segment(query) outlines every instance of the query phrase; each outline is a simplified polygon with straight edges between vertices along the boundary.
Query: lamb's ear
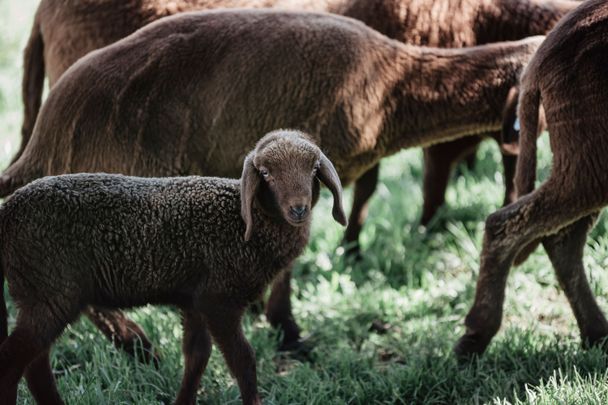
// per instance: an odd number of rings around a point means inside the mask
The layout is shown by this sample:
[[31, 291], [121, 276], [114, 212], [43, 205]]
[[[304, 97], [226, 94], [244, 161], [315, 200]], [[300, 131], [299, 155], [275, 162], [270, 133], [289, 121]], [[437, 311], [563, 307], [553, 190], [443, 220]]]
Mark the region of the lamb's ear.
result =
[[347, 221], [342, 202], [342, 186], [338, 175], [331, 161], [321, 152], [320, 162], [320, 166], [318, 170], [317, 176], [319, 179], [332, 193], [334, 200], [332, 212], [334, 219], [341, 224], [345, 226], [347, 225]]
[[503, 112], [503, 120], [502, 125], [501, 138], [499, 141], [502, 153], [508, 155], [519, 155], [519, 123], [517, 115], [517, 109], [519, 92], [517, 88], [513, 87], [509, 92]]
[[243, 169], [241, 179], [241, 215], [245, 223], [246, 228], [244, 238], [245, 241], [249, 241], [251, 237], [253, 228], [252, 208], [255, 196], [260, 183], [260, 179], [257, 173], [257, 170], [253, 164], [254, 152], [250, 152], [246, 157], [243, 165]]

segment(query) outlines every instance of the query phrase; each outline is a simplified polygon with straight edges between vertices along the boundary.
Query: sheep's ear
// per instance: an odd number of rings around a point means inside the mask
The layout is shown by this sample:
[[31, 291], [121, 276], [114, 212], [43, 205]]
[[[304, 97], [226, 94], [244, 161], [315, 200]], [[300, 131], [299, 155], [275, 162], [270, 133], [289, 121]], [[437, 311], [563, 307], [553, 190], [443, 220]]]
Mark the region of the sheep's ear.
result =
[[318, 170], [317, 176], [319, 179], [332, 193], [334, 200], [332, 212], [334, 219], [341, 224], [345, 226], [347, 225], [347, 221], [342, 202], [342, 186], [338, 175], [331, 161], [321, 152], [320, 162], [320, 166]]
[[246, 228], [244, 238], [245, 241], [249, 241], [251, 237], [253, 228], [252, 208], [255, 196], [260, 183], [260, 179], [257, 173], [257, 170], [253, 164], [254, 152], [250, 152], [245, 159], [241, 179], [241, 215], [245, 223]]
[[503, 154], [512, 155], [519, 155], [519, 121], [517, 117], [517, 109], [519, 92], [517, 88], [513, 87], [510, 91], [507, 98], [502, 117], [503, 117], [500, 144], [501, 150]]

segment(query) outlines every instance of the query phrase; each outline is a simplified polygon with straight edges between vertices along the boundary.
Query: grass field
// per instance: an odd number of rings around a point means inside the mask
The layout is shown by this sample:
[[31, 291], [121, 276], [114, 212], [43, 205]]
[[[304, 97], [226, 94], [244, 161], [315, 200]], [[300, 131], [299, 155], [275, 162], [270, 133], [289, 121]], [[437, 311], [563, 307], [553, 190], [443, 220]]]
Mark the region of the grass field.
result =
[[[295, 315], [314, 346], [308, 358], [300, 359], [276, 354], [276, 336], [263, 317], [248, 315], [244, 322], [246, 333], [256, 350], [260, 391], [267, 404], [355, 404], [430, 403], [441, 404], [472, 403], [599, 404], [608, 402], [608, 358], [599, 350], [582, 351], [575, 321], [543, 250], [538, 250], [522, 267], [513, 270], [509, 280], [503, 326], [484, 357], [465, 366], [458, 366], [450, 348], [463, 331], [463, 319], [473, 299], [484, 218], [501, 204], [503, 189], [497, 148], [488, 141], [479, 152], [476, 169], [452, 180], [447, 205], [429, 230], [417, 226], [421, 205], [421, 151], [406, 151], [382, 162], [382, 183], [372, 202], [370, 218], [363, 234], [364, 259], [356, 263], [347, 262], [338, 246], [343, 230], [331, 220], [329, 195], [325, 195], [316, 209], [312, 242], [295, 267], [294, 302]], [[162, 354], [160, 369], [138, 363], [117, 351], [84, 319], [67, 329], [53, 350], [53, 364], [60, 390], [67, 404], [133, 404], [171, 403], [177, 391], [182, 372], [180, 318], [171, 308], [147, 307], [130, 313], [145, 329]], [[37, 1], [31, 0], [0, 0], [0, 164], [5, 167], [17, 145], [22, 109], [20, 97], [21, 56]], [[592, 286], [603, 308], [607, 308], [608, 279], [604, 268], [608, 262], [608, 219], [602, 217], [587, 246], [586, 263]], [[215, 349], [199, 390], [200, 403], [240, 404], [238, 390]], [[546, 176], [551, 162], [545, 136], [541, 143], [540, 172]], [[19, 403], [33, 403], [24, 383], [20, 384]], [[387, 333], [375, 333], [370, 326], [376, 322], [387, 324]], [[10, 306], [10, 326], [14, 324], [15, 307]]]

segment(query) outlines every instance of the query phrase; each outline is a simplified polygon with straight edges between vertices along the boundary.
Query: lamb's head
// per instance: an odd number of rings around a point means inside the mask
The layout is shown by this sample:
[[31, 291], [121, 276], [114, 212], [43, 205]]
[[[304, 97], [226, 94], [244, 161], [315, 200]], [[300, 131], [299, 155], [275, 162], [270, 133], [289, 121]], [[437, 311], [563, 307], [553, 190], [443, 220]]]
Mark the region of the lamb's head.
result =
[[323, 182], [331, 191], [334, 199], [333, 216], [341, 225], [346, 225], [346, 218], [342, 204], [342, 186], [333, 164], [305, 134], [292, 130], [278, 130], [269, 133], [259, 140], [255, 148], [245, 159], [241, 180], [241, 214], [246, 225], [245, 240], [250, 240], [253, 229], [252, 209], [255, 203], [270, 215], [278, 216], [294, 227], [310, 224], [310, 213], [318, 198], [319, 192], [319, 181]]

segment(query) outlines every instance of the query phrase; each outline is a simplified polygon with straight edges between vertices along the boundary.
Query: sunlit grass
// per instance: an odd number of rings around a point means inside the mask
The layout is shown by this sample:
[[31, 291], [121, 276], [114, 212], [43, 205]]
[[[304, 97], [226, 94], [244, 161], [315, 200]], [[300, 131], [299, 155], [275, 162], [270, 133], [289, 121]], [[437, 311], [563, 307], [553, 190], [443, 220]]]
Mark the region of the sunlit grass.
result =
[[[267, 404], [416, 403], [478, 403], [599, 404], [608, 402], [607, 357], [598, 350], [582, 351], [574, 319], [545, 255], [539, 250], [521, 267], [513, 270], [509, 280], [503, 327], [483, 358], [466, 366], [459, 366], [451, 353], [452, 345], [463, 331], [462, 321], [472, 301], [485, 216], [501, 205], [503, 190], [497, 147], [489, 142], [480, 149], [476, 169], [452, 180], [447, 197], [448, 203], [429, 230], [418, 226], [421, 209], [421, 154], [418, 150], [407, 151], [382, 162], [381, 184], [371, 204], [370, 217], [362, 237], [364, 256], [360, 262], [347, 261], [338, 247], [343, 231], [331, 218], [331, 199], [325, 193], [316, 210], [311, 244], [296, 264], [293, 295], [295, 315], [314, 346], [307, 361], [276, 355], [276, 336], [263, 318], [247, 315], [244, 328], [256, 351], [260, 390]], [[85, 319], [70, 327], [54, 347], [53, 364], [62, 396], [68, 404], [170, 403], [176, 394], [181, 376], [180, 323], [178, 315], [169, 308], [148, 307], [131, 312], [160, 350], [163, 359], [158, 370], [135, 362], [115, 349]], [[21, 52], [27, 37], [36, 0], [0, 1], [0, 163], [4, 168], [17, 145], [21, 116], [20, 84], [22, 63]], [[592, 285], [602, 307], [606, 308], [608, 250], [607, 221], [603, 216], [592, 234], [585, 258]], [[239, 393], [216, 349], [201, 384], [199, 400], [206, 404], [239, 404]], [[543, 177], [548, 173], [550, 161], [547, 138], [541, 139], [540, 168]], [[19, 403], [32, 403], [24, 383], [20, 387]], [[374, 323], [383, 325], [385, 330], [371, 327]], [[15, 308], [10, 307], [12, 326]]]

